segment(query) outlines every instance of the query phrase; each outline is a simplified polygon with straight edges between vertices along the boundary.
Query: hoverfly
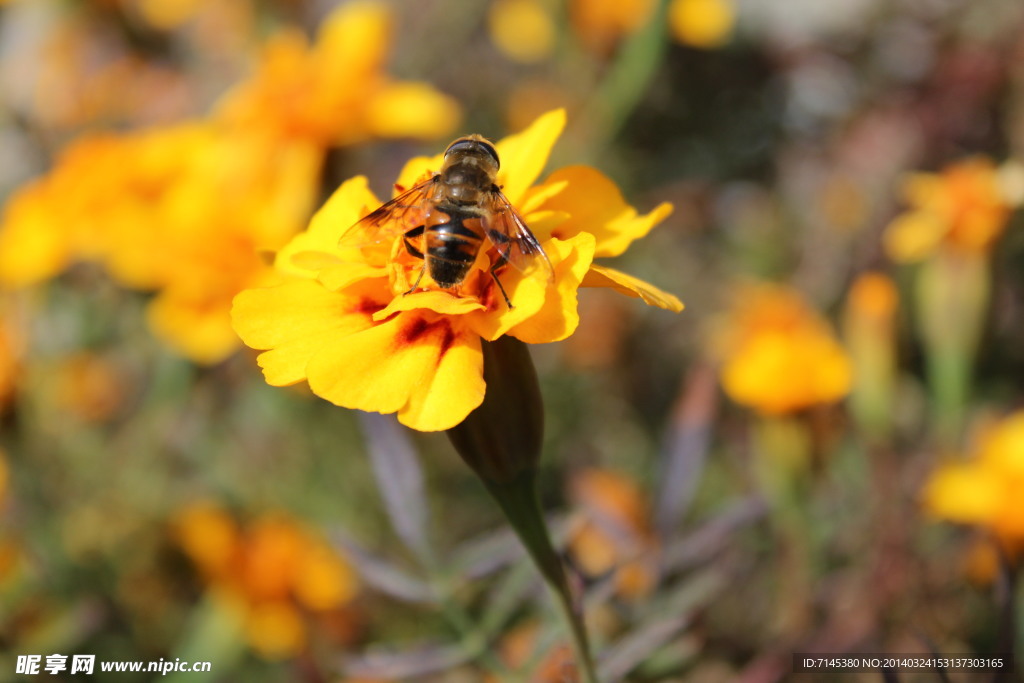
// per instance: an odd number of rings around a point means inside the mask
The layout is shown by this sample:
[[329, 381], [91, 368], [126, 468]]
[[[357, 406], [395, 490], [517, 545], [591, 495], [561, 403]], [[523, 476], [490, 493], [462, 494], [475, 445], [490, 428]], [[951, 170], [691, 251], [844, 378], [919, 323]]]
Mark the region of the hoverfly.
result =
[[539, 242], [495, 182], [500, 163], [495, 147], [481, 135], [458, 138], [447, 147], [441, 171], [387, 202], [350, 227], [342, 236], [339, 243], [343, 248], [389, 243], [401, 235], [404, 248], [409, 255], [422, 261], [421, 271], [407, 294], [416, 291], [426, 272], [441, 289], [456, 289], [466, 278], [481, 249], [488, 243], [498, 254], [489, 271], [510, 310], [513, 306], [497, 274], [507, 263], [525, 273], [535, 268], [549, 279], [553, 279], [553, 269]]

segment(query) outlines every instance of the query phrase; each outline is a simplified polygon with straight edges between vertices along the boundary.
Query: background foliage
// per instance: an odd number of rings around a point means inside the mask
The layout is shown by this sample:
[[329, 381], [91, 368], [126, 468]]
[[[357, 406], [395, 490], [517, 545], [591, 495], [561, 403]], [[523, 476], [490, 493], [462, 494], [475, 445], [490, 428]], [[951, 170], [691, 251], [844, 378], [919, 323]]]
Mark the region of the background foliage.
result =
[[[364, 173], [381, 197], [410, 155], [436, 153], [458, 134], [506, 135], [556, 106], [568, 109], [569, 127], [549, 167], [588, 162], [610, 175], [640, 212], [671, 200], [676, 212], [625, 257], [629, 271], [681, 296], [688, 307], [679, 317], [597, 290], [581, 295], [581, 330], [563, 343], [533, 349], [545, 395], [547, 424], [543, 501], [584, 594], [602, 673], [608, 681], [772, 681], [790, 676], [792, 652], [1022, 653], [1017, 572], [1024, 535], [1024, 315], [1024, 235], [1017, 207], [1024, 196], [1024, 7], [1014, 0], [963, 3], [938, 0], [688, 0], [333, 3], [314, 0], [9, 0], [0, 6], [0, 193], [5, 199], [0, 248], [0, 671], [12, 674], [17, 654], [94, 653], [102, 660], [209, 659], [213, 672], [179, 675], [190, 681], [572, 681], [554, 612], [498, 511], [442, 436], [402, 433], [391, 420], [339, 410], [302, 389], [271, 389], [225, 322], [233, 293], [268, 279], [266, 252], [279, 248], [343, 179]], [[950, 674], [953, 680], [991, 680], [993, 675]]]

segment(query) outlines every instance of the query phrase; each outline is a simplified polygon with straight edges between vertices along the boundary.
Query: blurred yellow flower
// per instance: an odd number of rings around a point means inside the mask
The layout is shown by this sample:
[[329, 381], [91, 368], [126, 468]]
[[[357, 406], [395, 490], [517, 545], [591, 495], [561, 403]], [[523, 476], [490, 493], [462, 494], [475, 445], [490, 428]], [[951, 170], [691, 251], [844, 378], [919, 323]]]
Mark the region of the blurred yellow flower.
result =
[[756, 285], [743, 288], [736, 298], [736, 303], [717, 331], [716, 346], [722, 355], [721, 379], [724, 390], [734, 401], [767, 415], [782, 415], [820, 404], [838, 401], [849, 392], [852, 380], [851, 362], [846, 352], [837, 341], [830, 326], [795, 290], [776, 285]]
[[308, 144], [285, 144], [260, 136], [246, 134], [209, 122], [194, 122], [118, 135], [104, 134], [83, 137], [65, 150], [50, 173], [16, 192], [7, 208], [0, 231], [0, 284], [21, 287], [53, 276], [78, 259], [101, 262], [119, 282], [129, 287], [158, 292], [147, 315], [155, 334], [175, 350], [200, 363], [219, 362], [239, 346], [229, 320], [230, 300], [239, 290], [269, 282], [275, 275], [260, 253], [280, 248], [310, 214], [322, 153]]
[[321, 538], [295, 521], [282, 515], [268, 514], [250, 521], [243, 529], [225, 510], [210, 502], [200, 502], [180, 510], [173, 523], [173, 532], [178, 544], [200, 571], [212, 589], [230, 597], [232, 604], [240, 613], [247, 642], [263, 656], [273, 659], [293, 656], [306, 645], [309, 635], [308, 619], [345, 608], [355, 598], [358, 588], [356, 577], [348, 563]]
[[583, 523], [573, 532], [568, 541], [568, 550], [581, 570], [591, 577], [598, 577], [614, 571], [617, 592], [624, 598], [637, 599], [649, 595], [657, 582], [656, 544], [650, 524], [648, 506], [643, 494], [633, 481], [618, 473], [607, 470], [590, 469], [577, 474], [571, 482], [570, 496], [583, 513]]
[[550, 56], [554, 46], [556, 34], [553, 20], [545, 6], [537, 0], [497, 0], [489, 7], [488, 26], [492, 41], [501, 52], [514, 61], [525, 63], [539, 62]]
[[1012, 201], [1002, 180], [999, 169], [988, 158], [976, 157], [950, 165], [939, 173], [916, 173], [908, 176], [903, 187], [904, 198], [911, 208], [898, 216], [889, 224], [884, 235], [884, 245], [889, 257], [898, 262], [913, 262], [922, 260], [941, 248], [972, 254], [986, 254], [1004, 230], [1012, 207]]
[[1024, 411], [1017, 411], [991, 426], [983, 432], [966, 460], [944, 464], [932, 474], [924, 489], [923, 498], [925, 509], [933, 516], [953, 522], [978, 526], [989, 530], [1010, 550], [1024, 548], [1024, 506], [1020, 505], [1024, 497]]
[[[427, 276], [411, 294], [411, 284], [421, 275], [423, 262], [407, 255], [400, 235], [379, 249], [342, 249], [338, 242], [343, 231], [380, 204], [361, 177], [346, 181], [315, 216], [308, 230], [291, 241], [277, 256], [277, 268], [297, 278], [275, 287], [245, 291], [234, 300], [234, 327], [247, 345], [264, 351], [258, 359], [268, 382], [279, 387], [307, 380], [314, 393], [340, 406], [382, 413], [397, 412], [400, 421], [416, 430], [431, 431], [453, 428], [484, 400], [482, 341], [508, 334], [528, 343], [554, 342], [572, 334], [578, 323], [577, 290], [581, 286], [609, 287], [677, 312], [683, 305], [675, 298], [621, 272], [591, 263], [595, 256], [616, 256], [668, 214], [670, 207], [663, 204], [647, 215], [637, 215], [607, 178], [587, 167], [569, 167], [553, 173], [543, 184], [531, 187], [546, 163], [549, 151], [564, 126], [565, 112], [555, 111], [541, 117], [527, 130], [496, 143], [502, 166], [497, 179], [509, 201], [518, 207], [542, 245], [554, 269], [553, 282], [508, 269], [500, 276], [512, 305], [508, 307], [487, 271], [497, 251], [484, 248], [456, 292], [434, 286]], [[441, 165], [441, 156], [410, 160], [396, 184], [408, 188]]]
[[682, 44], [704, 49], [720, 47], [729, 41], [734, 27], [736, 11], [732, 0], [672, 0], [668, 15], [669, 27], [674, 38]]
[[310, 46], [302, 33], [296, 30], [282, 31], [269, 42], [260, 65], [253, 77], [230, 90], [219, 104], [217, 115], [223, 120], [250, 130], [259, 130], [278, 138], [300, 140], [322, 146], [354, 143], [374, 136], [435, 138], [447, 134], [458, 124], [460, 113], [456, 102], [423, 83], [394, 81], [384, 71], [388, 47], [391, 41], [391, 13], [386, 5], [368, 0], [341, 4], [321, 25], [316, 43]]

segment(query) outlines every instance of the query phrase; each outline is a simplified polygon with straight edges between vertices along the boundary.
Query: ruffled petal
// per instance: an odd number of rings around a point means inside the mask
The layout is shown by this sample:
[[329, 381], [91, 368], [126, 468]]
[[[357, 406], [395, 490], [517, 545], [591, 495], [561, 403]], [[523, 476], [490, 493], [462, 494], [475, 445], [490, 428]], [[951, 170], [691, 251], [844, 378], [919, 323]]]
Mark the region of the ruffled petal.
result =
[[621, 255], [632, 242], [643, 237], [672, 212], [672, 205], [664, 202], [647, 214], [638, 215], [636, 209], [626, 203], [617, 186], [606, 176], [593, 168], [585, 166], [572, 166], [557, 170], [549, 176], [546, 183], [567, 183], [566, 189], [545, 202], [540, 208], [565, 212], [571, 217], [555, 229], [553, 235], [564, 240], [582, 231], [592, 233], [597, 239], [596, 257], [611, 257]]
[[532, 316], [510, 329], [508, 333], [527, 343], [546, 343], [562, 340], [574, 332], [579, 322], [577, 293], [581, 283], [592, 264], [595, 241], [591, 234], [581, 233], [570, 239], [563, 241], [554, 238], [545, 243], [544, 247], [555, 268], [555, 280], [547, 285], [543, 306]]
[[447, 429], [462, 421], [483, 399], [482, 354], [478, 337], [457, 330], [450, 319], [418, 312], [406, 312], [357, 333], [338, 338], [318, 350], [308, 363], [308, 381], [314, 393], [340, 406], [381, 413], [398, 412], [400, 421], [423, 432]]
[[609, 287], [629, 296], [641, 298], [645, 303], [675, 312], [683, 311], [684, 305], [678, 298], [643, 281], [611, 268], [593, 264], [582, 282], [582, 287]]
[[566, 116], [564, 109], [557, 109], [541, 116], [527, 129], [517, 134], [507, 137], [496, 143], [496, 149], [502, 164], [498, 176], [498, 183], [511, 203], [517, 207], [529, 188], [544, 169], [553, 146], [565, 126]]
[[407, 295], [394, 297], [387, 307], [377, 312], [374, 316], [374, 321], [381, 321], [398, 312], [409, 311], [419, 309], [426, 309], [442, 315], [461, 315], [485, 308], [476, 298], [456, 296], [446, 291], [439, 290], [415, 291]]
[[330, 291], [317, 282], [309, 280], [294, 280], [275, 287], [246, 290], [235, 297], [232, 312], [232, 320], [235, 330], [245, 343], [252, 348], [268, 350], [257, 358], [268, 383], [277, 386], [292, 384], [306, 379], [309, 359], [322, 348], [334, 344], [338, 339], [373, 326], [372, 315], [385, 306], [390, 298], [390, 291], [371, 287], [354, 287], [343, 292]]

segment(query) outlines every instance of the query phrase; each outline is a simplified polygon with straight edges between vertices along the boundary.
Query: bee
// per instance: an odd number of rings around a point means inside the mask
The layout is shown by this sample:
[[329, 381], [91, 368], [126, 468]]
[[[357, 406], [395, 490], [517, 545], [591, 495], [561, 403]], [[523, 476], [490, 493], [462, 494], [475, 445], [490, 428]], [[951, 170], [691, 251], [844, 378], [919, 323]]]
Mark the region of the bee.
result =
[[538, 272], [552, 281], [553, 271], [550, 261], [536, 238], [495, 182], [500, 163], [495, 146], [480, 135], [470, 135], [456, 140], [447, 147], [440, 171], [371, 212], [344, 232], [338, 244], [344, 248], [389, 243], [401, 236], [405, 252], [422, 262], [421, 271], [407, 294], [416, 291], [426, 273], [442, 289], [456, 290], [468, 275], [481, 249], [488, 245], [498, 253], [489, 272], [510, 310], [512, 304], [497, 274], [508, 264], [525, 273]]

